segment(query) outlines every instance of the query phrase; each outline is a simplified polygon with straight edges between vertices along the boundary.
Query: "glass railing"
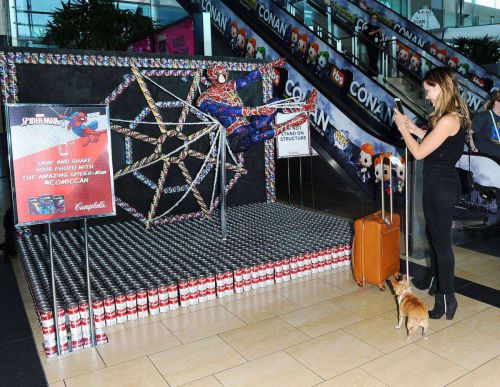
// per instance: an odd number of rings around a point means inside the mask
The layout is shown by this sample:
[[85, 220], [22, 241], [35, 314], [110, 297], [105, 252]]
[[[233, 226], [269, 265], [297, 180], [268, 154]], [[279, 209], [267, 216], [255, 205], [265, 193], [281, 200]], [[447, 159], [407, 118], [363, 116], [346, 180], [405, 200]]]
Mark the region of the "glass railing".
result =
[[[500, 158], [488, 154], [464, 152], [456, 167], [461, 181], [462, 192], [459, 200], [455, 207], [455, 217], [463, 219], [475, 219], [481, 222], [474, 222], [468, 226], [476, 229], [487, 228], [497, 225], [500, 221], [500, 214], [499, 210], [500, 198]], [[486, 169], [489, 173], [483, 173]]]

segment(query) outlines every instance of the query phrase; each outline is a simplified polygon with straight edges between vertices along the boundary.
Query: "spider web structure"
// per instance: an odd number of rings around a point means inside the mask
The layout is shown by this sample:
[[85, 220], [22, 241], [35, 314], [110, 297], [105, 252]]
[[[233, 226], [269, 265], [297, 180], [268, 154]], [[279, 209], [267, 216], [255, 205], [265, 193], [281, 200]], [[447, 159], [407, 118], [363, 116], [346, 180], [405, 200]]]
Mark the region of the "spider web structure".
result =
[[[220, 131], [225, 129], [216, 120], [200, 111], [194, 106], [195, 98], [201, 92], [200, 83], [208, 87], [209, 83], [202, 75], [202, 70], [142, 70], [132, 67], [132, 74], [125, 75], [125, 79], [103, 102], [111, 105], [123, 92], [135, 84], [140, 88], [145, 105], [133, 120], [126, 120], [113, 117], [111, 129], [125, 136], [125, 160], [126, 166], [114, 173], [115, 180], [130, 174], [147, 186], [152, 192], [151, 200], [147, 214], [143, 214], [124, 199], [116, 197], [116, 204], [131, 214], [147, 227], [208, 215], [219, 205], [219, 197], [215, 198], [220, 153], [226, 150], [229, 154], [225, 167], [227, 171], [235, 173], [226, 185], [226, 192], [231, 189], [242, 175], [248, 173], [243, 166], [244, 162], [243, 154], [238, 154], [236, 158], [228, 147], [223, 151], [220, 142]], [[180, 82], [190, 82], [186, 96], [175, 95], [157, 82], [164, 77], [173, 77]], [[187, 214], [169, 215], [188, 195], [193, 197], [200, 211]], [[134, 160], [133, 140], [152, 145], [149, 155]], [[197, 186], [212, 173], [213, 185], [210, 197], [201, 193]], [[161, 201], [172, 202], [163, 198], [167, 195], [183, 193], [180, 199], [163, 211], [158, 210]], [[161, 90], [161, 94], [173, 99], [166, 101], [154, 101], [150, 91], [151, 87]], [[203, 162], [195, 175], [186, 166], [192, 158]], [[185, 184], [171, 185], [170, 174], [179, 172]], [[166, 123], [160, 110], [165, 108], [171, 118], [173, 112], [180, 110], [180, 115]], [[149, 178], [147, 173], [158, 169], [157, 163], [162, 167], [156, 179]], [[154, 120], [146, 121], [151, 116]], [[188, 113], [191, 119], [187, 121]], [[200, 144], [204, 149], [200, 150]]]

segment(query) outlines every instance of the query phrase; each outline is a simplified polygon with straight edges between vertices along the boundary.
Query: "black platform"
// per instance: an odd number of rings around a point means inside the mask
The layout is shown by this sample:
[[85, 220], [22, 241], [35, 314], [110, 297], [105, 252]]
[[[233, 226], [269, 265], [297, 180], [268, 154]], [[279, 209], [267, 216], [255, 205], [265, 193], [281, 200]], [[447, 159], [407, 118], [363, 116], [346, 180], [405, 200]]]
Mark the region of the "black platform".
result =
[[[353, 224], [335, 217], [282, 204], [260, 203], [229, 208], [227, 212], [227, 240], [222, 240], [220, 226], [220, 214], [215, 213], [209, 218], [184, 221], [148, 229], [136, 222], [126, 222], [89, 227], [89, 251], [91, 274], [92, 302], [106, 302], [118, 311], [120, 301], [127, 294], [127, 319], [137, 319], [133, 306], [129, 307], [129, 295], [139, 311], [139, 295], [147, 294], [146, 307], [150, 313], [158, 313], [157, 296], [166, 285], [173, 286], [174, 296], [169, 292], [169, 308], [188, 305], [181, 288], [189, 283], [189, 301], [191, 305], [235, 292], [248, 291], [264, 286], [325, 270], [329, 270], [349, 263]], [[53, 249], [58, 307], [64, 309], [68, 317], [69, 310], [85, 308], [88, 299], [87, 295], [83, 229], [53, 231]], [[48, 241], [47, 235], [32, 235], [18, 239], [19, 256], [39, 316], [53, 311]], [[258, 279], [256, 283], [242, 285], [243, 270], [254, 281], [254, 274]], [[114, 324], [112, 317], [106, 311], [106, 323]], [[209, 296], [203, 295], [207, 287], [213, 291]], [[148, 311], [143, 309], [139, 317], [147, 317]], [[289, 270], [289, 276], [284, 277], [285, 267]], [[334, 265], [333, 256], [338, 257]], [[48, 338], [47, 346], [53, 342]]]

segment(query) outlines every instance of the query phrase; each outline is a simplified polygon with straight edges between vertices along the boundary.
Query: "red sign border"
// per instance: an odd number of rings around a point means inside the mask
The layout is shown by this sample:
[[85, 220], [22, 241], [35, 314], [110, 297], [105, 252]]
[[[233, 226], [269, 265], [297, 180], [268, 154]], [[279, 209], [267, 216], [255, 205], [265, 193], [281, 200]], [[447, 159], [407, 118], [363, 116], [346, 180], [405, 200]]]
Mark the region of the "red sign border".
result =
[[[109, 216], [116, 216], [116, 203], [115, 196], [111, 144], [110, 115], [108, 104], [61, 104], [19, 103], [7, 103], [5, 106], [5, 116], [7, 139], [7, 143], [11, 184], [11, 189], [13, 208], [14, 220], [15, 226], [28, 226], [42, 224], [56, 223], [68, 221], [74, 221], [82, 219], [99, 218]], [[16, 193], [14, 174], [14, 162], [13, 157], [10, 118], [9, 109], [15, 107], [15, 108], [24, 107], [32, 107], [75, 108], [105, 108], [108, 119], [108, 124], [106, 130], [108, 141], [107, 147], [109, 160], [110, 182], [111, 188], [112, 208], [112, 212], [97, 215], [81, 216], [76, 216], [65, 218], [59, 218], [51, 220], [44, 220], [20, 223], [18, 221]]]

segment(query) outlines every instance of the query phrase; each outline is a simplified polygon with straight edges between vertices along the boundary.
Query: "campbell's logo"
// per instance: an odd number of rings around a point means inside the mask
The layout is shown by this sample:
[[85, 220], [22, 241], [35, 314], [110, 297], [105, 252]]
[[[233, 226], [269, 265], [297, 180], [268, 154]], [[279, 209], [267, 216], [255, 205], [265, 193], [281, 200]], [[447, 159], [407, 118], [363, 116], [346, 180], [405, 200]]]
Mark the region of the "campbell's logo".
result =
[[76, 203], [75, 206], [75, 211], [91, 211], [91, 210], [104, 208], [107, 206], [106, 205], [105, 201], [99, 201], [101, 202], [94, 201], [96, 202], [85, 204], [81, 202]]
[[337, 67], [333, 66], [331, 72], [330, 77], [339, 87], [343, 87], [345, 83], [346, 77], [344, 73], [345, 72], [340, 71]]

